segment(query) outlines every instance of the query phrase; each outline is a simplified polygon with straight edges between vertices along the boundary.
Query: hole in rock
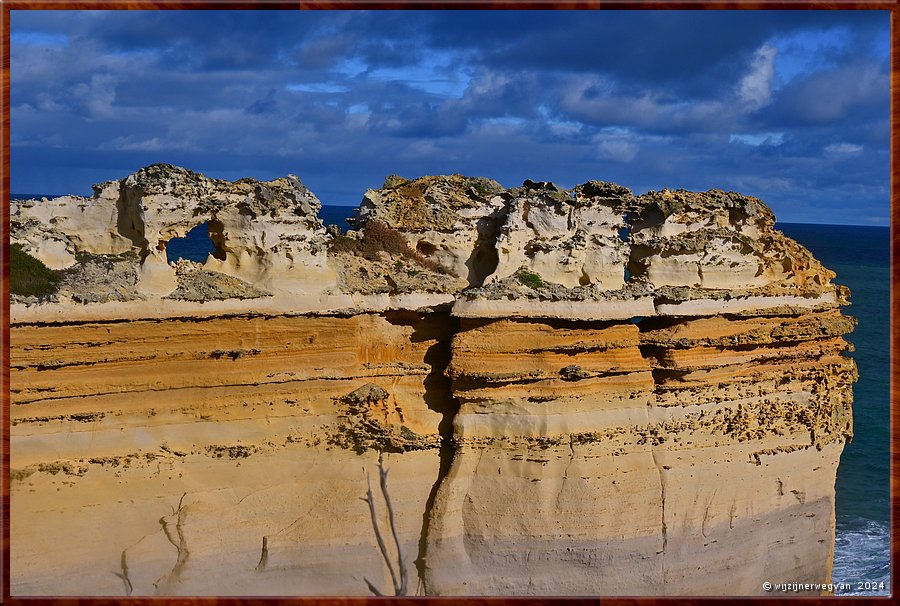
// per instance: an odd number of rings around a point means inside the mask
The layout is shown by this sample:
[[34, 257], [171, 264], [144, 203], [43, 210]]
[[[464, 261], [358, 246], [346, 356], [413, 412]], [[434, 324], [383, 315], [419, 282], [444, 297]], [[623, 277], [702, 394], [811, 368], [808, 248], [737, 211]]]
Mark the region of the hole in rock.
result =
[[360, 209], [349, 206], [337, 205], [323, 205], [319, 213], [319, 217], [325, 226], [333, 225], [337, 226], [342, 234], [351, 229], [358, 229], [359, 226], [354, 227], [354, 219]]
[[625, 243], [628, 243], [632, 229], [632, 222], [628, 214], [624, 214], [622, 217], [623, 221], [623, 226], [619, 228], [618, 232], [618, 236], [621, 241]]
[[420, 240], [416, 246], [416, 250], [423, 255], [428, 256], [432, 254], [437, 250], [436, 246], [424, 240]]
[[486, 278], [495, 272], [499, 262], [499, 258], [495, 243], [499, 233], [501, 223], [506, 219], [505, 208], [479, 220], [476, 223], [478, 234], [476, 246], [465, 263], [469, 271], [466, 277], [471, 286], [481, 286]]
[[[628, 214], [624, 214], [622, 218], [624, 224], [618, 231], [618, 236], [621, 241], [626, 244], [630, 244], [630, 238], [632, 230], [632, 219]], [[624, 269], [624, 281], [626, 282], [630, 281], [632, 277], [632, 273], [627, 266]]]
[[[166, 243], [165, 247], [169, 261], [184, 259], [201, 263], [205, 262], [210, 253], [215, 257], [224, 260], [226, 254], [214, 243], [213, 227], [218, 227], [218, 235], [221, 236], [221, 222], [213, 220], [199, 225], [190, 230], [183, 238], [173, 238]], [[215, 222], [219, 226], [213, 226]]]

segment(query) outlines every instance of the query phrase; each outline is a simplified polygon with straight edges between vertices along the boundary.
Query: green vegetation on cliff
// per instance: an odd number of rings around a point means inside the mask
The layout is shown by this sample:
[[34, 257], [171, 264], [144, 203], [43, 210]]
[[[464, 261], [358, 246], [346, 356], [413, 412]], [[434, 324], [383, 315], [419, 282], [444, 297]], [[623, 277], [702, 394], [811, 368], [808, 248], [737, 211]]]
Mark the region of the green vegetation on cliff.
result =
[[39, 260], [24, 251], [21, 244], [14, 243], [10, 245], [10, 293], [16, 295], [42, 297], [53, 294], [57, 291], [60, 278], [58, 273], [50, 269]]

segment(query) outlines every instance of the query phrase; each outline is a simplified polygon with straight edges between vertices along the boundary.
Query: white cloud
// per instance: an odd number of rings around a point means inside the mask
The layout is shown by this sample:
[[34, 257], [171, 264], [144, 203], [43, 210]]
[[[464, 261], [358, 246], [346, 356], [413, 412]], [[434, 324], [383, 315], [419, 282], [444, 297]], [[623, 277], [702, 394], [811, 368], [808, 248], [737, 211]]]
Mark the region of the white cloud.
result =
[[290, 83], [284, 86], [286, 89], [293, 92], [331, 93], [347, 93], [350, 89], [345, 86], [331, 83], [318, 83], [310, 82], [308, 83]]
[[81, 102], [88, 111], [91, 118], [104, 118], [113, 115], [113, 107], [116, 97], [116, 78], [110, 74], [93, 74], [90, 80], [90, 84], [80, 83], [73, 88], [73, 98]]
[[601, 133], [593, 137], [592, 142], [594, 143], [597, 157], [602, 160], [608, 160], [625, 163], [631, 162], [636, 156], [641, 148], [630, 134], [615, 134]]
[[128, 135], [130, 136], [121, 136], [102, 143], [97, 146], [97, 150], [116, 151], [162, 151], [185, 150], [189, 148], [184, 142], [165, 141], [158, 137], [154, 137], [147, 139], [143, 139]]
[[775, 72], [774, 67], [778, 49], [766, 43], [756, 51], [751, 62], [750, 70], [739, 83], [738, 94], [741, 100], [754, 109], [765, 106], [771, 101], [772, 93], [772, 85]]
[[825, 151], [829, 153], [844, 154], [850, 154], [857, 153], [863, 150], [863, 147], [860, 145], [843, 142], [841, 143], [837, 143], [831, 144], [825, 147]]
[[783, 144], [785, 132], [765, 132], [764, 133], [748, 134], [731, 134], [729, 138], [729, 143], [739, 143], [752, 146], [759, 146], [763, 145], [776, 146]]

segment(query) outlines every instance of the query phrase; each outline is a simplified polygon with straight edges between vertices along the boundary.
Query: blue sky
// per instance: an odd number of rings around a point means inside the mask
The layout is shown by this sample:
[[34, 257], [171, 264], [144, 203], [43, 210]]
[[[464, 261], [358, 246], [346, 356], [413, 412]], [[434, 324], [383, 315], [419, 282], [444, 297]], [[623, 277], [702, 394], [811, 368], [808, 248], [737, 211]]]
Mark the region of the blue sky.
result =
[[889, 214], [889, 13], [885, 11], [132, 11], [11, 11], [11, 190], [17, 193], [90, 193], [90, 184], [122, 177], [151, 162], [170, 162], [219, 178], [298, 176], [327, 204], [356, 205], [367, 188], [379, 188], [386, 175], [462, 174], [491, 177], [510, 188], [527, 179], [553, 181], [568, 188], [591, 179], [614, 181], [641, 193], [662, 188], [727, 189], [761, 197], [782, 221], [887, 225]]

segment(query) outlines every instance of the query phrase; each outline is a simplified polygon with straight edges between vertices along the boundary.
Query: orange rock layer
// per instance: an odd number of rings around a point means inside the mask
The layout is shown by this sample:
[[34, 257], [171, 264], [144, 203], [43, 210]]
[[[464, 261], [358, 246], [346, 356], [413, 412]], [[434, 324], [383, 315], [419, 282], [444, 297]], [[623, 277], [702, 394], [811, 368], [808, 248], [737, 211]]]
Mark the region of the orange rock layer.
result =
[[[834, 540], [834, 478], [842, 445], [851, 435], [851, 387], [856, 371], [842, 336], [853, 324], [836, 310], [801, 315], [760, 317], [647, 318], [640, 322], [572, 322], [560, 320], [457, 320], [447, 314], [402, 312], [345, 316], [255, 316], [12, 326], [11, 333], [11, 594], [16, 595], [370, 595], [370, 585], [390, 594], [392, 581], [373, 528], [390, 537], [391, 519], [378, 486], [377, 453], [383, 452], [400, 551], [388, 540], [388, 559], [410, 576], [410, 594], [758, 595], [763, 581], [829, 582]], [[376, 524], [364, 498], [370, 485], [376, 497]]]

